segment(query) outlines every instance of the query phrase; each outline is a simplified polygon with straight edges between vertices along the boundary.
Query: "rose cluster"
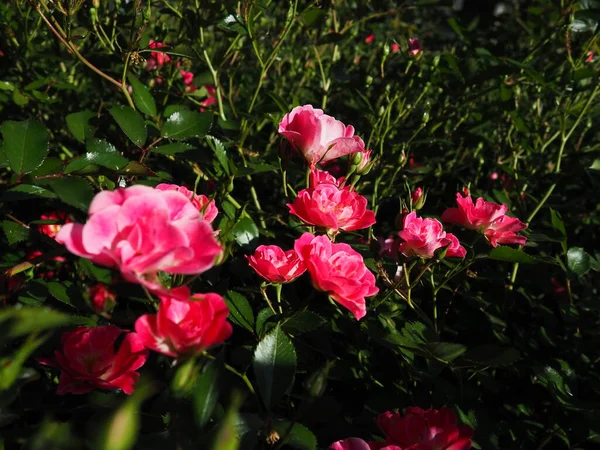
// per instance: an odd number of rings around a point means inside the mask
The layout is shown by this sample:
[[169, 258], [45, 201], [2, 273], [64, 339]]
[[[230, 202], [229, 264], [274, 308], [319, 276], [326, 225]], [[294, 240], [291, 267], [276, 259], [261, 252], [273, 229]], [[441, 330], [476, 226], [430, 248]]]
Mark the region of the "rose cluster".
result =
[[[41, 363], [58, 368], [61, 372], [57, 394], [84, 393], [96, 389], [119, 389], [130, 395], [139, 376], [138, 370], [146, 361], [149, 349], [176, 358], [197, 354], [212, 346], [223, 342], [232, 334], [232, 326], [226, 321], [229, 311], [222, 297], [215, 293], [192, 294], [186, 286], [168, 289], [161, 285], [159, 273], [193, 275], [202, 273], [211, 268], [223, 250], [211, 225], [218, 213], [215, 202], [182, 186], [162, 184], [154, 188], [138, 185], [97, 194], [90, 205], [88, 222], [84, 224], [70, 222], [61, 226], [55, 237], [58, 242], [64, 243], [70, 252], [100, 265], [117, 268], [126, 280], [141, 285], [160, 299], [157, 314], [144, 314], [135, 321], [135, 333], [112, 325], [99, 326], [93, 328], [79, 327], [62, 335], [61, 351], [55, 351], [54, 357], [39, 359]], [[116, 302], [116, 295], [106, 285], [96, 284], [89, 288], [90, 303], [96, 312], [106, 317]]]
[[375, 215], [367, 206], [368, 200], [356, 192], [343, 178], [337, 179], [329, 173], [319, 169], [318, 165], [346, 155], [351, 158], [353, 170], [358, 174], [367, 172], [372, 164], [370, 154], [361, 138], [354, 135], [354, 128], [346, 125], [310, 105], [293, 108], [290, 113], [285, 115], [279, 125], [279, 131], [306, 160], [309, 166], [309, 185], [298, 193], [294, 201], [288, 204], [289, 212], [307, 225], [325, 234], [303, 233], [295, 242], [293, 249], [285, 251], [276, 245], [259, 246], [253, 255], [247, 257], [250, 266], [266, 281], [274, 284], [289, 283], [307, 271], [315, 288], [326, 293], [335, 301], [349, 310], [357, 320], [366, 315], [366, 298], [374, 295], [380, 290], [376, 287], [374, 275], [367, 268], [361, 255], [347, 244], [332, 242], [338, 233], [368, 228], [375, 223]]

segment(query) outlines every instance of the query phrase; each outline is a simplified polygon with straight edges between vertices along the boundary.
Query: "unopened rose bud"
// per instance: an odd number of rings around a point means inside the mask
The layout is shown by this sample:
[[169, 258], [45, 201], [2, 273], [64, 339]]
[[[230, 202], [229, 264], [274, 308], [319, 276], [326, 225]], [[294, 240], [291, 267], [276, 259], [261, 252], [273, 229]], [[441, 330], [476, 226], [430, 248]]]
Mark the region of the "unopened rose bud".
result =
[[198, 377], [198, 369], [194, 360], [190, 359], [179, 367], [172, 381], [171, 387], [176, 396], [180, 397], [184, 397], [190, 394], [195, 384]]
[[100, 4], [100, 1], [98, 0], [93, 0], [92, 3], [94, 7], [95, 8], [99, 8]]
[[421, 49], [421, 44], [419, 39], [417, 38], [410, 38], [408, 42], [409, 48], [408, 50], [409, 56], [415, 57], [421, 54], [422, 50]]
[[94, 309], [98, 313], [103, 313], [110, 312], [114, 308], [116, 301], [116, 297], [114, 293], [110, 291], [108, 287], [102, 284], [98, 283], [98, 284], [91, 286], [88, 291], [89, 299]]
[[414, 190], [411, 194], [411, 198], [412, 206], [413, 210], [419, 210], [424, 206], [426, 199], [426, 193], [424, 193], [423, 189], [419, 187], [418, 188]]
[[352, 158], [351, 163], [355, 168], [354, 172], [360, 175], [364, 175], [368, 174], [372, 167], [374, 162], [371, 160], [371, 156], [372, 150], [366, 150], [362, 152], [357, 152], [353, 154]]

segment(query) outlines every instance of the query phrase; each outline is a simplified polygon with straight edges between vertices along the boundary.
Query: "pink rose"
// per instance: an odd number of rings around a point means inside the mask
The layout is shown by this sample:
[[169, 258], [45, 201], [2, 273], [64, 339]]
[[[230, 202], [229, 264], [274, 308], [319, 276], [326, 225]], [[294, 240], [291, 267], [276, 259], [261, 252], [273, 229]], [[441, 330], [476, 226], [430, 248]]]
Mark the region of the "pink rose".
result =
[[[151, 52], [150, 56], [147, 61], [146, 66], [146, 70], [153, 70], [160, 67], [166, 63], [171, 61], [169, 55], [163, 52]], [[165, 44], [154, 40], [149, 40], [149, 49], [155, 49], [165, 47]]]
[[116, 297], [114, 293], [108, 289], [106, 285], [98, 283], [89, 288], [88, 292], [90, 301], [96, 312], [103, 313], [111, 310], [114, 306], [116, 301]]
[[180, 69], [180, 74], [182, 75], [183, 81], [186, 86], [188, 86], [192, 85], [193, 81], [194, 75], [191, 71], [186, 71], [182, 69]]
[[371, 34], [365, 38], [365, 43], [369, 44], [373, 42], [374, 38], [374, 34]]
[[459, 243], [456, 237], [449, 233], [444, 232], [442, 224], [436, 219], [417, 217], [416, 212], [414, 211], [404, 217], [404, 229], [397, 234], [404, 242], [400, 243], [399, 249], [401, 253], [408, 257], [413, 256], [417, 256], [423, 258], [432, 258], [437, 249], [448, 246], [446, 257], [465, 257], [466, 251]]
[[185, 195], [200, 212], [203, 219], [210, 223], [212, 223], [218, 214], [218, 210], [215, 201], [202, 194], [195, 194], [185, 187], [173, 184], [169, 184], [161, 183], [154, 188], [162, 191], [173, 190], [177, 191]]
[[359, 438], [353, 437], [338, 441], [330, 445], [329, 450], [404, 450], [398, 446], [392, 445], [386, 445], [385, 443], [377, 442], [370, 442], [368, 443]]
[[421, 49], [421, 44], [419, 38], [410, 38], [408, 41], [409, 51], [409, 55], [412, 56], [416, 56], [420, 54], [422, 50]]
[[332, 174], [327, 171], [318, 169], [314, 166], [311, 166], [310, 170], [309, 181], [309, 187], [315, 187], [321, 184], [332, 184], [339, 188], [344, 182], [344, 177], [337, 179]]
[[390, 45], [390, 49], [392, 53], [398, 53], [400, 49], [400, 45], [397, 43], [393, 43]]
[[359, 194], [348, 189], [341, 189], [333, 184], [323, 183], [311, 188], [301, 190], [292, 204], [287, 204], [291, 214], [295, 215], [306, 223], [321, 227], [336, 232], [340, 229], [348, 231], [367, 228], [376, 222], [374, 212], [367, 209], [367, 199]]
[[60, 230], [64, 224], [72, 222], [71, 221], [67, 213], [62, 211], [54, 211], [47, 214], [40, 215], [41, 220], [52, 220], [57, 221], [62, 223], [50, 224], [42, 224], [38, 225], [38, 230], [51, 238], [55, 238]]
[[[61, 351], [55, 351], [54, 358], [41, 358], [37, 361], [43, 364], [58, 368], [61, 372], [57, 394], [61, 395], [69, 393], [80, 394], [89, 392], [96, 388], [112, 390], [121, 389], [124, 393], [129, 394], [133, 392], [135, 383], [139, 377], [137, 370], [146, 362], [148, 352], [137, 334], [130, 332], [126, 332], [115, 326], [103, 326], [91, 328], [81, 326], [71, 331], [63, 333], [61, 341]], [[115, 344], [122, 334], [126, 333], [117, 351]]]
[[260, 245], [252, 256], [246, 256], [250, 266], [263, 278], [270, 283], [287, 283], [292, 281], [305, 272], [306, 268], [304, 264], [299, 258], [295, 250], [283, 251], [280, 247], [273, 245], [268, 246]]
[[86, 224], [71, 223], [63, 226], [57, 237], [57, 241], [64, 243], [70, 252], [101, 265], [118, 268], [128, 281], [142, 284], [152, 290], [160, 290], [161, 286], [158, 280], [158, 271], [176, 274], [199, 274], [211, 268], [222, 249], [214, 238], [212, 228], [195, 206], [184, 194], [173, 190], [164, 191], [140, 185], [136, 185], [126, 188], [120, 188], [114, 191], [103, 191], [96, 195], [89, 208], [89, 218]]
[[351, 311], [357, 320], [361, 319], [366, 313], [365, 298], [377, 294], [379, 290], [375, 284], [375, 277], [365, 266], [362, 256], [348, 245], [343, 243], [337, 244], [332, 243], [326, 236], [315, 236], [309, 233], [304, 233], [295, 243], [294, 247], [299, 257], [305, 264], [310, 275], [315, 288], [328, 293], [332, 299]]
[[376, 420], [378, 426], [386, 438], [384, 445], [395, 445], [402, 449], [421, 450], [467, 450], [472, 448], [471, 438], [474, 432], [470, 427], [458, 424], [456, 414], [449, 408], [423, 410], [417, 407], [411, 407], [406, 409], [404, 416], [397, 412], [388, 411], [378, 416]]
[[494, 248], [499, 244], [515, 244], [524, 245], [526, 242], [526, 237], [516, 235], [515, 233], [527, 228], [527, 225], [516, 218], [513, 218], [506, 215], [508, 208], [505, 204], [500, 204], [485, 201], [482, 197], [478, 198], [474, 204], [470, 194], [464, 196], [457, 192], [457, 208], [449, 208], [442, 214], [441, 219], [446, 222], [463, 225], [466, 228], [482, 232]]
[[[214, 86], [210, 85], [204, 85], [203, 87], [206, 89], [208, 97], [200, 103], [203, 107], [207, 107], [215, 105], [217, 102], [216, 89]], [[200, 111], [204, 112], [204, 108], [200, 108]]]
[[322, 163], [352, 153], [365, 151], [364, 143], [360, 137], [354, 135], [354, 127], [345, 125], [331, 116], [325, 115], [321, 109], [315, 109], [310, 105], [295, 107], [291, 112], [285, 115], [279, 125], [279, 132], [295, 147], [300, 150], [303, 155], [310, 164]]
[[214, 345], [224, 342], [232, 333], [232, 325], [226, 321], [229, 311], [226, 304], [220, 295], [212, 293], [190, 295], [189, 289], [183, 287], [171, 291], [169, 295], [160, 296], [161, 302], [157, 315], [146, 314], [137, 319], [134, 327], [144, 346], [160, 353], [174, 357], [191, 354], [197, 354]]

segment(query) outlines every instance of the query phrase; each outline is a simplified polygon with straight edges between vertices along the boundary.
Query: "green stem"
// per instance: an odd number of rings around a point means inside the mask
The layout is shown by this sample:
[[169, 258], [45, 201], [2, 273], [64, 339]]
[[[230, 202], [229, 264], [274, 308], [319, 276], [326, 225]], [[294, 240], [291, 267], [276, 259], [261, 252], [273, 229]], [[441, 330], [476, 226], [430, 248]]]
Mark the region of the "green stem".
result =
[[[242, 380], [245, 384], [250, 392], [255, 395], [255, 390], [253, 386], [246, 375], [238, 371], [233, 367], [229, 365], [225, 362], [224, 365], [225, 369], [242, 379]], [[204, 356], [209, 359], [215, 361], [217, 358], [207, 353], [204, 353]]]

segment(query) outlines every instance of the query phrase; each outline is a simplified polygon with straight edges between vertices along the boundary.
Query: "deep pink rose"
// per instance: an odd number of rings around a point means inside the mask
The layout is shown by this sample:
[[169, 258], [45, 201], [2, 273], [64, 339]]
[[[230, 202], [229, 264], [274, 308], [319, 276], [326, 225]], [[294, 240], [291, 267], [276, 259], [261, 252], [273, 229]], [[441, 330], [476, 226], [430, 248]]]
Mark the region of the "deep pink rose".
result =
[[309, 233], [304, 233], [295, 243], [295, 249], [300, 258], [305, 264], [316, 289], [327, 292], [332, 299], [351, 311], [357, 320], [361, 319], [366, 313], [365, 298], [377, 294], [379, 290], [375, 284], [375, 277], [365, 266], [362, 256], [347, 244], [342, 243], [334, 244], [325, 235], [315, 236]]
[[404, 450], [396, 445], [388, 445], [384, 443], [378, 442], [370, 442], [368, 443], [359, 438], [352, 437], [342, 440], [338, 441], [330, 445], [329, 450]]
[[[148, 352], [137, 334], [125, 331], [115, 326], [104, 326], [89, 328], [81, 326], [71, 331], [63, 333], [61, 343], [61, 351], [55, 351], [54, 358], [41, 358], [37, 361], [43, 364], [58, 368], [61, 372], [57, 394], [61, 395], [69, 393], [80, 394], [89, 392], [96, 388], [112, 390], [121, 389], [124, 393], [129, 394], [133, 392], [135, 383], [139, 377], [137, 370], [145, 363]], [[122, 333], [126, 333], [117, 351], [115, 344]]]
[[437, 249], [448, 246], [446, 257], [464, 257], [467, 251], [461, 246], [456, 237], [449, 233], [443, 232], [443, 226], [438, 220], [429, 218], [418, 218], [415, 211], [414, 211], [404, 217], [404, 229], [397, 234], [403, 241], [399, 247], [400, 252], [408, 257], [413, 256], [417, 256], [423, 258], [432, 258]]
[[181, 355], [197, 354], [210, 347], [226, 340], [232, 334], [232, 325], [226, 321], [229, 311], [225, 302], [221, 296], [215, 293], [195, 294], [191, 297], [188, 289], [184, 287], [175, 289], [168, 295], [160, 296], [161, 302], [157, 315], [146, 314], [138, 318], [135, 324], [136, 332], [145, 346], [155, 351], [174, 357]]
[[516, 218], [513, 218], [506, 215], [508, 208], [505, 204], [499, 204], [485, 201], [482, 197], [478, 198], [474, 204], [470, 194], [465, 196], [457, 192], [457, 208], [449, 208], [442, 214], [441, 219], [446, 222], [463, 225], [466, 228], [482, 232], [494, 248], [499, 244], [515, 244], [524, 245], [527, 237], [515, 235], [516, 232], [526, 229], [527, 225]]
[[64, 224], [72, 222], [71, 220], [66, 212], [60, 211], [54, 211], [47, 214], [40, 215], [41, 220], [52, 220], [60, 222], [55, 224], [42, 224], [38, 225], [38, 230], [42, 233], [52, 238], [56, 238], [58, 233]]
[[409, 51], [409, 55], [412, 56], [416, 56], [420, 54], [422, 50], [421, 49], [421, 44], [419, 38], [410, 38], [408, 41]]
[[186, 71], [182, 69], [180, 69], [180, 73], [183, 79], [184, 84], [187, 86], [188, 86], [192, 85], [194, 77], [194, 74], [190, 71]]
[[[217, 102], [216, 89], [214, 86], [210, 85], [205, 85], [203, 86], [207, 92], [207, 98], [200, 103], [203, 107], [207, 107], [215, 105]], [[206, 109], [200, 107], [200, 111], [202, 112]]]
[[332, 184], [339, 188], [343, 184], [344, 176], [338, 179], [328, 171], [322, 170], [317, 169], [315, 166], [311, 166], [310, 170], [309, 181], [309, 187], [315, 187], [321, 184]]
[[96, 312], [103, 313], [112, 310], [115, 304], [116, 300], [116, 295], [105, 285], [101, 283], [97, 283], [89, 288], [88, 292], [90, 301]]
[[306, 268], [304, 264], [299, 258], [295, 250], [291, 250], [285, 251], [279, 247], [274, 245], [265, 246], [261, 244], [252, 256], [246, 256], [250, 265], [262, 278], [271, 283], [287, 283], [292, 281], [305, 272]]
[[308, 224], [326, 228], [332, 231], [344, 230], [349, 231], [367, 228], [375, 223], [375, 216], [373, 211], [367, 209], [367, 199], [359, 194], [348, 189], [341, 189], [334, 184], [322, 183], [313, 187], [300, 191], [292, 204], [287, 204], [291, 214], [296, 216]]
[[[150, 56], [146, 63], [146, 70], [153, 70], [159, 68], [165, 64], [171, 61], [169, 55], [163, 52], [151, 52]], [[149, 40], [149, 49], [155, 49], [165, 47], [163, 43], [153, 40]]]
[[212, 223], [218, 214], [218, 210], [215, 201], [202, 194], [195, 194], [186, 187], [173, 184], [169, 184], [161, 183], [154, 188], [156, 189], [165, 191], [170, 190], [174, 190], [179, 192], [186, 196], [200, 212], [203, 219], [211, 223]]
[[206, 221], [193, 203], [182, 193], [172, 190], [163, 191], [140, 185], [120, 189], [113, 191], [103, 191], [96, 195], [89, 208], [89, 218], [86, 224], [71, 223], [63, 226], [56, 239], [65, 244], [70, 252], [101, 265], [119, 268], [124, 277], [129, 281], [142, 284], [152, 290], [160, 290], [161, 286], [158, 280], [158, 271], [176, 274], [199, 274], [211, 268], [222, 249], [215, 239], [211, 225]]
[[472, 448], [471, 438], [474, 430], [467, 426], [458, 424], [456, 414], [449, 408], [423, 410], [417, 407], [411, 407], [406, 409], [403, 415], [389, 411], [378, 416], [376, 420], [378, 426], [386, 437], [385, 445], [395, 445], [407, 450], [467, 450]]
[[374, 34], [371, 34], [365, 38], [365, 43], [369, 44], [373, 42], [374, 38]]
[[285, 115], [279, 125], [279, 132], [295, 147], [300, 150], [303, 155], [310, 164], [322, 163], [351, 153], [361, 152], [365, 150], [364, 143], [360, 137], [354, 135], [354, 127], [346, 125], [332, 117], [327, 115], [320, 109], [315, 109], [310, 105], [295, 107], [291, 112]]

